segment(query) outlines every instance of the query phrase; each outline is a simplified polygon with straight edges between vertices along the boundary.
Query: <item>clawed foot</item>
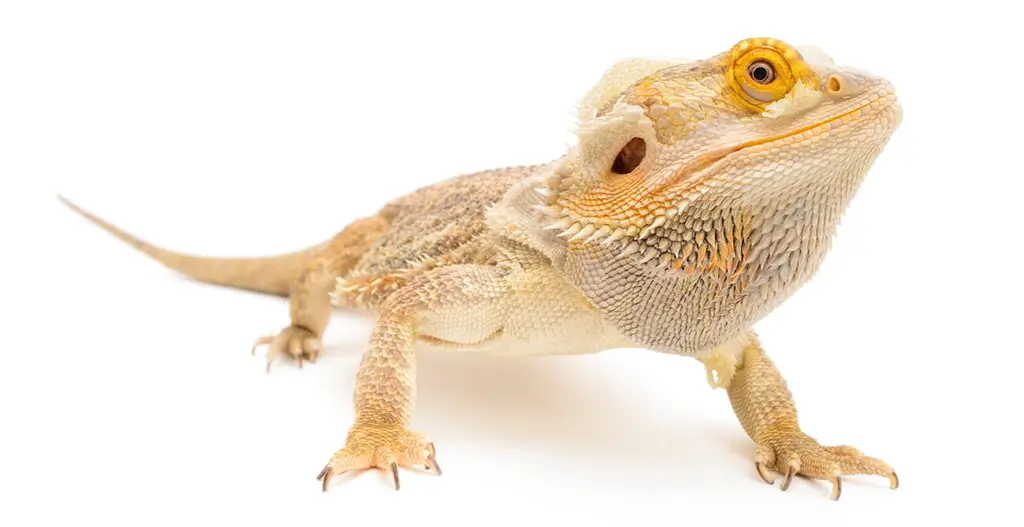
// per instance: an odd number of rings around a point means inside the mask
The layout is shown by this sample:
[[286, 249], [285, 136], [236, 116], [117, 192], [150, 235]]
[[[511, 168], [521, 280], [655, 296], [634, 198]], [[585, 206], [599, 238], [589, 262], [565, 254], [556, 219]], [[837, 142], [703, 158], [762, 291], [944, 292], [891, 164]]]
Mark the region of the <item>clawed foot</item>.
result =
[[252, 348], [253, 355], [260, 345], [269, 345], [267, 356], [267, 373], [269, 373], [272, 362], [279, 356], [287, 356], [297, 361], [301, 369], [304, 359], [314, 363], [323, 349], [322, 344], [319, 338], [307, 329], [293, 325], [286, 328], [274, 336], [265, 336], [257, 339]]
[[755, 456], [755, 466], [762, 479], [772, 485], [776, 479], [768, 472], [768, 468], [784, 475], [781, 485], [782, 490], [788, 489], [794, 475], [802, 475], [809, 478], [832, 481], [831, 499], [838, 500], [842, 490], [842, 476], [848, 475], [865, 474], [884, 476], [888, 478], [892, 489], [896, 489], [899, 485], [898, 478], [894, 470], [882, 460], [866, 456], [851, 446], [822, 446], [816, 440], [797, 430], [790, 432], [779, 432], [771, 438], [758, 445]]
[[335, 454], [316, 478], [322, 482], [322, 489], [326, 493], [332, 476], [352, 470], [375, 468], [388, 471], [392, 474], [396, 490], [400, 489], [399, 474], [399, 467], [407, 467], [422, 466], [440, 476], [441, 470], [435, 458], [436, 454], [433, 444], [418, 433], [411, 432], [400, 426], [387, 426], [357, 425], [352, 427], [345, 446]]

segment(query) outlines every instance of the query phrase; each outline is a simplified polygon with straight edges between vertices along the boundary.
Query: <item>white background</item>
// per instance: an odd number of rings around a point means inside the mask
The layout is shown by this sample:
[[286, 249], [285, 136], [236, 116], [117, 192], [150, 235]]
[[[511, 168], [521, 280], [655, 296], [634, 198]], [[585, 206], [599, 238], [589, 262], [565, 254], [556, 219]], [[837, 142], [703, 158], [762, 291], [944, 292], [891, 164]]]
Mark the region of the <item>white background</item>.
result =
[[[0, 377], [0, 524], [212, 525], [611, 524], [909, 525], [936, 518], [987, 520], [1010, 510], [1020, 492], [1021, 285], [1021, 88], [1017, 15], [983, 2], [913, 8], [897, 2], [623, 2], [470, 4], [213, 1], [65, 2], [7, 1], [0, 10], [0, 151], [4, 360]], [[896, 466], [903, 486], [891, 492], [882, 478], [847, 477], [841, 501], [831, 502], [826, 482], [797, 479], [786, 493], [760, 482], [752, 465], [753, 446], [735, 420], [724, 392], [709, 390], [699, 362], [640, 350], [618, 350], [588, 356], [523, 359], [427, 354], [421, 357], [420, 392], [414, 426], [435, 438], [444, 477], [403, 471], [400, 493], [380, 471], [338, 478], [324, 495], [314, 477], [343, 440], [349, 425], [354, 374], [370, 326], [367, 319], [338, 314], [326, 334], [327, 356], [301, 370], [282, 362], [265, 376], [262, 356], [250, 357], [249, 342], [288, 323], [285, 300], [193, 283], [173, 274], [71, 214], [55, 200], [58, 192], [150, 241], [181, 251], [210, 255], [264, 255], [310, 246], [404, 192], [465, 171], [551, 160], [571, 141], [574, 104], [612, 61], [631, 56], [708, 57], [747, 37], [764, 35], [820, 46], [837, 60], [892, 78], [905, 109], [904, 123], [872, 171], [844, 221], [833, 252], [815, 280], [758, 326], [766, 346], [791, 385], [805, 430], [826, 444], [849, 443]]]

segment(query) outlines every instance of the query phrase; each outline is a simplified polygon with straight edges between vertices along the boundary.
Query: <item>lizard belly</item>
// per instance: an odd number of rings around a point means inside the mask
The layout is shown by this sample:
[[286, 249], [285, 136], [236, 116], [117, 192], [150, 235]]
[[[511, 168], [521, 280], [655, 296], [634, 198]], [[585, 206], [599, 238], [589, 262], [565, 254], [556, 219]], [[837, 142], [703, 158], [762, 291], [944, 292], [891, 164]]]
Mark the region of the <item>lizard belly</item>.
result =
[[507, 277], [508, 291], [500, 301], [433, 311], [422, 318], [418, 334], [422, 343], [433, 349], [477, 352], [515, 356], [592, 353], [618, 347], [627, 347], [632, 345], [610, 324], [600, 314], [579, 291], [551, 269], [544, 267], [534, 267], [527, 270], [513, 272]]

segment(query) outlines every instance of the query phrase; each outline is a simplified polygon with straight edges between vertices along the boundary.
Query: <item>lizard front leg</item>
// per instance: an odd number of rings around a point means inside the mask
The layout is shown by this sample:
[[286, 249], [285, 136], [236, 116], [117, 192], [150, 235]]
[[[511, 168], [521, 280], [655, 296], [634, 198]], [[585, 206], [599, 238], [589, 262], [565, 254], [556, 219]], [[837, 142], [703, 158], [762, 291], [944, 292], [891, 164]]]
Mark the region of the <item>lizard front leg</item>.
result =
[[267, 369], [268, 373], [274, 359], [281, 356], [290, 357], [301, 367], [303, 360], [315, 361], [323, 349], [321, 338], [329, 322], [332, 308], [329, 293], [335, 285], [337, 277], [355, 265], [367, 247], [385, 231], [389, 222], [387, 217], [383, 214], [357, 220], [348, 226], [309, 259], [302, 272], [289, 288], [289, 303], [291, 323], [277, 334], [260, 337], [253, 345], [253, 354], [260, 345], [269, 345], [267, 356]]
[[[762, 479], [771, 485], [775, 479], [768, 473], [768, 469], [784, 474], [781, 489], [787, 490], [795, 473], [814, 479], [823, 479], [833, 482], [832, 499], [839, 499], [842, 487], [840, 478], [845, 475], [866, 474], [889, 477], [890, 488], [897, 489], [898, 479], [894, 470], [884, 461], [866, 456], [851, 446], [823, 446], [800, 429], [792, 396], [783, 377], [761, 347], [755, 335], [751, 332], [738, 341], [735, 367], [730, 376], [728, 368], [724, 368], [726, 374], [721, 376], [722, 384], [726, 386], [731, 404], [743, 428], [756, 444], [755, 466]], [[722, 360], [714, 361], [706, 360], [709, 370], [722, 365]]]
[[356, 469], [376, 468], [392, 472], [396, 489], [399, 488], [399, 467], [422, 466], [440, 475], [432, 442], [423, 434], [409, 430], [416, 392], [416, 362], [414, 347], [418, 338], [431, 339], [432, 343], [477, 344], [499, 332], [503, 323], [502, 297], [507, 289], [501, 273], [496, 267], [479, 265], [457, 265], [428, 272], [405, 285], [384, 302], [357, 375], [355, 391], [355, 422], [349, 431], [345, 446], [336, 453], [318, 476], [325, 492], [333, 475]]

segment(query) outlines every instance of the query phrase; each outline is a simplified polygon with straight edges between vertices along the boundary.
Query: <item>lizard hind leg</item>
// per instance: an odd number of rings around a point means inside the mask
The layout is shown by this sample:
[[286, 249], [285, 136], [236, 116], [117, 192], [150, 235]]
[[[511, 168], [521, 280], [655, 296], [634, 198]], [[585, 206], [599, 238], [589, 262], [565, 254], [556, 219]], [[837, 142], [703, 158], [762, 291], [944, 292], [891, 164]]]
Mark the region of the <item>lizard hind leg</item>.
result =
[[390, 223], [390, 218], [382, 213], [372, 217], [360, 219], [349, 225], [307, 260], [298, 276], [289, 286], [290, 324], [275, 335], [260, 336], [253, 344], [253, 354], [259, 346], [267, 345], [267, 372], [276, 358], [285, 357], [293, 360], [301, 367], [304, 361], [315, 362], [323, 350], [321, 339], [329, 321], [332, 307], [329, 292], [334, 289], [336, 278], [353, 268], [365, 252], [386, 230]]

